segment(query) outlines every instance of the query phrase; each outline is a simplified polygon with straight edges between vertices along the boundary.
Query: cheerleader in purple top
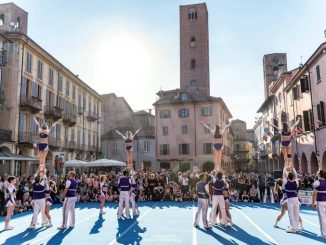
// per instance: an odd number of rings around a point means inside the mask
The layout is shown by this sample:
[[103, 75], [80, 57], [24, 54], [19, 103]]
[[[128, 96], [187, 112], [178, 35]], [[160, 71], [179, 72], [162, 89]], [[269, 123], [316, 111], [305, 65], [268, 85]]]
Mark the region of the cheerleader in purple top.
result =
[[57, 124], [60, 122], [58, 121], [53, 123], [53, 125], [49, 128], [47, 124], [43, 124], [41, 127], [40, 125], [36, 118], [35, 117], [33, 118], [35, 123], [38, 127], [39, 135], [39, 141], [38, 148], [39, 156], [40, 170], [43, 171], [44, 171], [45, 167], [45, 163], [47, 154], [49, 149], [48, 144], [48, 138], [52, 128]]
[[126, 135], [124, 135], [120, 132], [118, 130], [114, 130], [124, 139], [125, 143], [125, 149], [127, 153], [127, 168], [129, 171], [133, 170], [132, 158], [133, 154], [133, 146], [132, 142], [136, 134], [138, 134], [141, 128], [140, 128], [136, 130], [134, 134], [133, 135], [131, 131], [126, 131]]
[[230, 127], [231, 123], [230, 123], [221, 130], [220, 131], [220, 126], [218, 125], [215, 126], [214, 130], [210, 128], [207, 124], [202, 121], [201, 122], [205, 128], [207, 128], [213, 135], [213, 144], [214, 156], [214, 160], [215, 164], [214, 171], [222, 171], [221, 164], [222, 153], [223, 147], [223, 136], [227, 128], [228, 129]]

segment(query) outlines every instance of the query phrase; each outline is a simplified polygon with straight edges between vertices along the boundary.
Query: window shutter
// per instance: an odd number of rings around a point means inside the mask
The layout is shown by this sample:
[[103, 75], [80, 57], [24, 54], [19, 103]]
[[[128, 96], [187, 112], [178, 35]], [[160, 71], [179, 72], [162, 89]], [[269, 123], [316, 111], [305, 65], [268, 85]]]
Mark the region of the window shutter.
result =
[[298, 98], [297, 87], [293, 87], [292, 90], [293, 100], [298, 100]]
[[326, 125], [325, 114], [324, 102], [322, 100], [320, 103], [320, 109], [321, 113], [320, 111], [321, 117], [321, 121], [323, 126], [325, 126]]
[[282, 123], [283, 122], [287, 122], [287, 117], [286, 112], [282, 111], [281, 116]]
[[309, 87], [309, 83], [308, 78], [307, 76], [303, 76], [300, 80], [301, 93], [304, 93], [310, 90]]
[[305, 131], [310, 131], [309, 116], [309, 111], [303, 111], [304, 126]]

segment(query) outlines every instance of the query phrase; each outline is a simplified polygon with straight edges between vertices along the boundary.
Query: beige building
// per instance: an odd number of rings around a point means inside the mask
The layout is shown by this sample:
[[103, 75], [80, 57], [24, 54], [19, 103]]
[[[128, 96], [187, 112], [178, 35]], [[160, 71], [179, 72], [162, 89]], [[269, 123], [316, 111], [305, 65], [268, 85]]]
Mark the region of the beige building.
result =
[[[197, 168], [204, 171], [213, 169], [214, 165], [212, 141], [213, 143], [213, 137], [211, 133], [202, 126], [201, 121], [205, 122], [213, 128], [217, 123], [223, 127], [227, 125], [232, 116], [224, 102], [221, 98], [210, 96], [209, 63], [208, 15], [206, 3], [180, 6], [180, 89], [158, 92], [159, 99], [154, 103], [156, 119], [156, 150], [157, 162], [161, 168], [169, 168], [182, 171]], [[227, 132], [224, 136], [224, 154], [222, 162], [224, 169], [230, 170], [232, 167], [232, 133]]]
[[[83, 159], [91, 159], [98, 156], [100, 147], [100, 125], [98, 119], [101, 115], [101, 96], [84, 82], [27, 35], [27, 13], [14, 4], [0, 4], [0, 12], [4, 19], [0, 28], [4, 36], [12, 41], [4, 44], [7, 57], [7, 65], [2, 69], [1, 88], [5, 97], [4, 106], [0, 110], [0, 129], [10, 133], [10, 140], [0, 145], [2, 151], [36, 157], [38, 152], [33, 147], [33, 143], [38, 141], [37, 127], [32, 118], [36, 117], [41, 123], [47, 122], [50, 126], [55, 121], [61, 119], [60, 123], [53, 130], [49, 138], [49, 151], [46, 162], [47, 168], [52, 172], [54, 167], [54, 160], [57, 155], [67, 160], [76, 158]], [[0, 166], [2, 173], [20, 174], [34, 172], [37, 165], [30, 162], [19, 162], [6, 162]]]
[[101, 95], [101, 96], [103, 100], [102, 107], [102, 116], [101, 120], [102, 124], [102, 135], [117, 127], [132, 127], [132, 117], [134, 113], [132, 109], [125, 99], [123, 98], [125, 97], [118, 97], [113, 93], [109, 93], [111, 94], [107, 94]]
[[[303, 132], [291, 141], [292, 147], [292, 159], [295, 167], [301, 173], [314, 173], [321, 168], [326, 169], [326, 131], [325, 108], [324, 104], [326, 100], [325, 90], [326, 88], [323, 80], [326, 76], [326, 55], [326, 44], [322, 43], [307, 61], [298, 68], [288, 72], [284, 70], [282, 65], [275, 69], [276, 73], [282, 71], [279, 75], [276, 80], [272, 81], [269, 88], [270, 99], [267, 99], [258, 111], [262, 113], [261, 119], [257, 121], [256, 130], [257, 134], [262, 127], [269, 127], [273, 132], [273, 128], [265, 122], [270, 122], [282, 129], [282, 123], [285, 122], [292, 126], [299, 117], [302, 120], [298, 126]], [[267, 162], [264, 169], [267, 171], [278, 169], [282, 169], [284, 163], [280, 145], [279, 137], [273, 137], [270, 142], [263, 144], [267, 145], [271, 143], [272, 153], [268, 160], [273, 160]], [[272, 111], [273, 116], [269, 117]], [[269, 156], [268, 151], [265, 155]]]
[[238, 120], [232, 120], [231, 127], [234, 134], [234, 139], [233, 141], [234, 147], [233, 153], [235, 168], [237, 171], [248, 170], [254, 170], [254, 167], [252, 163], [252, 144], [250, 141], [245, 122], [237, 119]]

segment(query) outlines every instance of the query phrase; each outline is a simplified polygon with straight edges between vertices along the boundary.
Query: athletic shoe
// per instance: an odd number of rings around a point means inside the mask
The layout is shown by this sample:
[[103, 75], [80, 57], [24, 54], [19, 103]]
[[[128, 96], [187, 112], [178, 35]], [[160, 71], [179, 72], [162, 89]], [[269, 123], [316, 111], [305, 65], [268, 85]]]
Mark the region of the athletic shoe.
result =
[[273, 227], [275, 228], [279, 228], [279, 226], [275, 223]]
[[67, 229], [67, 227], [61, 226], [57, 227], [58, 230], [62, 230]]
[[104, 211], [100, 211], [100, 215], [106, 214], [106, 212]]
[[44, 226], [47, 228], [54, 226], [52, 224], [52, 223], [49, 223]]
[[71, 228], [74, 228], [74, 225], [70, 225], [67, 227]]
[[200, 226], [198, 224], [194, 224], [194, 227], [197, 228]]
[[35, 229], [36, 227], [36, 225], [34, 224], [32, 224], [28, 227], [31, 229]]
[[5, 226], [4, 230], [7, 231], [5, 230], [10, 230], [14, 229], [14, 227], [9, 225], [7, 226]]
[[288, 233], [297, 233], [297, 231], [293, 229], [290, 228], [285, 231]]

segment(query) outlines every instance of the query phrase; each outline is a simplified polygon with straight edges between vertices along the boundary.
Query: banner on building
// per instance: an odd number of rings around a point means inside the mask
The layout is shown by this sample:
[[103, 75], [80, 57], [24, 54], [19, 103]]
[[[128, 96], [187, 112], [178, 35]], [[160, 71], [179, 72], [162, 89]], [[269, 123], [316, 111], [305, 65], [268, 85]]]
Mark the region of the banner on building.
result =
[[62, 175], [63, 171], [64, 164], [65, 160], [65, 152], [53, 152], [54, 160], [54, 164], [55, 174], [58, 175]]
[[313, 191], [303, 190], [299, 190], [298, 193], [298, 197], [301, 203], [301, 204], [310, 205], [312, 204], [312, 199]]

